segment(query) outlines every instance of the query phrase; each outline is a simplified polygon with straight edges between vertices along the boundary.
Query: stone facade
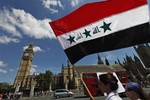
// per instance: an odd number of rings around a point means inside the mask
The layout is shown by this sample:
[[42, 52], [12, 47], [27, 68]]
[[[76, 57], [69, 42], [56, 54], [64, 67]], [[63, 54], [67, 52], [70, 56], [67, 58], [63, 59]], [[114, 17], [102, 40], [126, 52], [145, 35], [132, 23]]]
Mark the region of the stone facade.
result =
[[135, 50], [142, 61], [145, 66], [145, 68], [150, 68], [150, 63], [149, 58], [150, 60], [150, 46], [147, 44], [142, 44], [140, 45], [136, 46], [138, 47], [134, 46], [134, 48]]
[[[122, 65], [118, 64], [112, 64], [108, 65], [104, 64], [104, 63], [100, 57], [98, 54], [98, 63], [95, 65], [77, 65], [79, 66], [74, 65], [70, 65], [68, 61], [68, 65], [66, 66], [62, 65], [61, 73], [58, 74], [60, 75], [54, 76], [60, 81], [56, 81], [61, 83], [55, 83], [57, 84], [56, 87], [59, 88], [63, 88], [74, 89], [79, 90], [83, 88], [83, 85], [81, 79], [81, 74], [84, 72], [111, 72], [119, 70], [127, 71], [126, 70]], [[104, 62], [108, 64], [110, 62], [106, 61], [108, 62]]]
[[[140, 58], [134, 55], [134, 57], [128, 56], [127, 53], [125, 59], [124, 57], [124, 62], [121, 63], [119, 59], [117, 57], [117, 61], [115, 61], [115, 64], [109, 64], [109, 62], [106, 57], [105, 60], [105, 65], [104, 63], [99, 55], [97, 57], [98, 60], [97, 65], [82, 65], [77, 66], [69, 64], [69, 61], [67, 66], [62, 65], [61, 73], [59, 75], [58, 80], [62, 83], [58, 83], [61, 88], [65, 88], [66, 83], [68, 87], [66, 88], [78, 88], [78, 89], [83, 86], [81, 81], [80, 76], [81, 72], [99, 72], [103, 71], [107, 72], [116, 70], [126, 70], [127, 74], [128, 72], [128, 76], [131, 82], [132, 81], [138, 81], [136, 82], [142, 81], [146, 81], [146, 77], [150, 74], [149, 65], [150, 65], [148, 60], [150, 59], [150, 48], [148, 44], [145, 45], [140, 45], [136, 47], [134, 47], [135, 51], [136, 51]], [[144, 64], [147, 68], [144, 67], [142, 63], [143, 61]], [[144, 50], [144, 54], [143, 52]], [[140, 61], [142, 60], [142, 62]]]
[[13, 85], [15, 89], [18, 85], [22, 88], [26, 88], [30, 86], [32, 79], [32, 77], [30, 75], [30, 71], [32, 63], [33, 57], [34, 57], [33, 44], [29, 44], [28, 48], [24, 50], [26, 51], [23, 52], [23, 54], [20, 64], [16, 77]]

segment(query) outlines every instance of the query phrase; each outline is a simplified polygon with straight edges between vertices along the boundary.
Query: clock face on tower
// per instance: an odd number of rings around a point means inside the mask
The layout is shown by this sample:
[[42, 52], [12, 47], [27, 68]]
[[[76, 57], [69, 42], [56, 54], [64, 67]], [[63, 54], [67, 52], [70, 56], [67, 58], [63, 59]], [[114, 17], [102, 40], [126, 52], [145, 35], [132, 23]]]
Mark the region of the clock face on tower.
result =
[[29, 56], [29, 53], [25, 53], [24, 56]]

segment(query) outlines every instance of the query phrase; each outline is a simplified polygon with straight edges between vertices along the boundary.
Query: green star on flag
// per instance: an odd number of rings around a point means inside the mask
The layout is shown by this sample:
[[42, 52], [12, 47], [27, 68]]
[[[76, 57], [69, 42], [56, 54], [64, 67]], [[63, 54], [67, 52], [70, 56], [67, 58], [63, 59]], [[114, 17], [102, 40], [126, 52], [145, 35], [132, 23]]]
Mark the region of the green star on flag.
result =
[[66, 40], [70, 41], [70, 43], [71, 45], [74, 41], [75, 43], [74, 38], [76, 37], [71, 37], [71, 35], [68, 36], [70, 37]]
[[110, 27], [111, 23], [108, 23], [108, 24], [103, 21], [103, 26], [99, 27], [104, 29], [104, 34], [107, 30], [111, 30]]
[[89, 35], [91, 38], [90, 31], [87, 31], [85, 28], [85, 32], [82, 34], [86, 35], [86, 39]]

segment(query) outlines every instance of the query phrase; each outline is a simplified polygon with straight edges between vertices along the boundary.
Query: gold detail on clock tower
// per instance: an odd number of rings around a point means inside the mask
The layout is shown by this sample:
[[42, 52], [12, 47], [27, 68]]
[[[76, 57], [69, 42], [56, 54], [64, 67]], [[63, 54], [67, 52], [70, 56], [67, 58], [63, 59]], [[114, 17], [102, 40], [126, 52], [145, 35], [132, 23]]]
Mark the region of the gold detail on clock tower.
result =
[[23, 52], [23, 54], [20, 64], [17, 74], [15, 79], [14, 83], [13, 87], [14, 85], [14, 88], [18, 88], [17, 87], [19, 83], [20, 87], [26, 87], [24, 88], [28, 87], [27, 84], [27, 80], [30, 75], [30, 71], [32, 63], [33, 57], [34, 57], [33, 44], [29, 44], [28, 48], [24, 50], [26, 51]]

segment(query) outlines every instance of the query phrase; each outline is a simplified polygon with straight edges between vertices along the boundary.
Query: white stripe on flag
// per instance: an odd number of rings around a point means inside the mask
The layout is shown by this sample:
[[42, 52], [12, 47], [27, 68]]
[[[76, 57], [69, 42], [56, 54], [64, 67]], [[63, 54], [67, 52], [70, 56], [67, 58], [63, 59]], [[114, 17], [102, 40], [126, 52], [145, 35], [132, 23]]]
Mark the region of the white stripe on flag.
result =
[[[119, 32], [118, 31], [126, 29], [132, 27], [149, 22], [149, 16], [148, 5], [144, 5], [144, 6], [139, 7], [135, 9], [130, 10], [125, 12], [119, 13], [119, 14], [108, 17], [105, 18], [96, 22], [94, 22], [86, 26], [82, 27], [78, 29], [62, 35], [58, 36], [59, 41], [61, 44], [64, 50], [65, 49], [66, 49], [73, 46], [83, 42], [87, 41], [101, 37], [111, 34], [115, 32]], [[110, 27], [111, 31], [109, 31], [109, 30], [104, 33], [104, 30], [101, 28], [99, 27], [103, 25], [103, 22], [110, 23], [111, 23]], [[80, 34], [85, 32], [85, 28], [87, 31], [91, 31], [90, 33], [91, 37], [85, 38], [87, 37], [83, 34]], [[75, 42], [74, 42], [70, 44], [71, 43], [67, 40], [69, 37], [69, 35], [73, 37], [76, 37], [74, 38]], [[93, 34], [93, 29], [97, 26], [100, 32], [96, 34]]]

